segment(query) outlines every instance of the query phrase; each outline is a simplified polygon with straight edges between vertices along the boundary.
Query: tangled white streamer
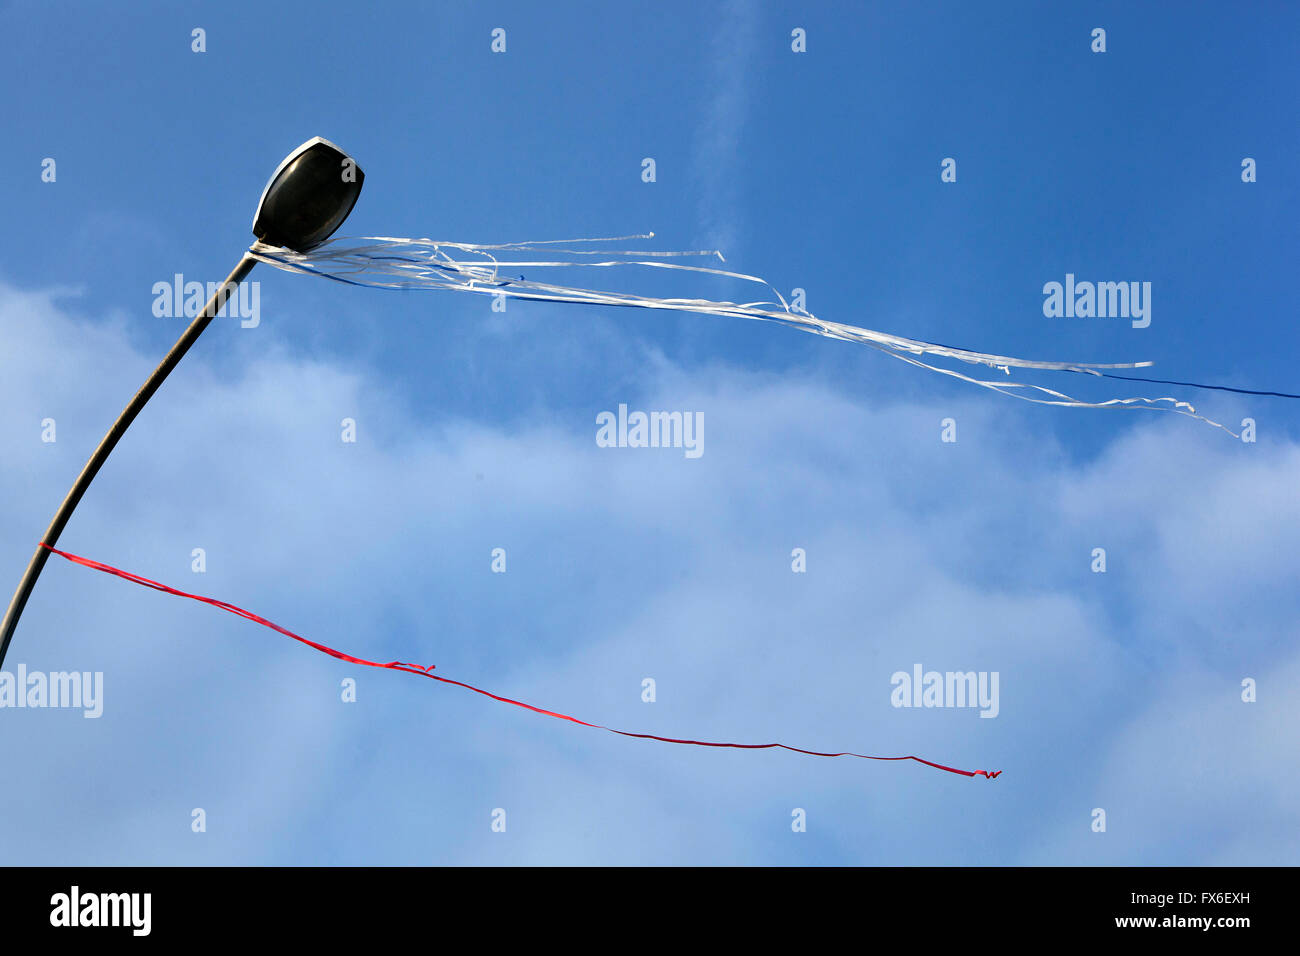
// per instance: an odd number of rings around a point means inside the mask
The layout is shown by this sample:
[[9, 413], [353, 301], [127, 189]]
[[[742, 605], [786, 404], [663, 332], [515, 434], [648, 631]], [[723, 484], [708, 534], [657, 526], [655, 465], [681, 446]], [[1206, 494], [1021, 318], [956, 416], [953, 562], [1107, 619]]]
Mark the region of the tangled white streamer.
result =
[[[1108, 364], [1029, 360], [951, 347], [817, 318], [811, 314], [791, 309], [779, 292], [763, 278], [721, 269], [664, 261], [673, 258], [714, 256], [725, 262], [719, 251], [658, 251], [573, 249], [565, 246], [653, 238], [653, 233], [602, 239], [545, 240], [495, 244], [478, 244], [390, 237], [364, 237], [329, 240], [305, 252], [255, 242], [248, 252], [252, 258], [288, 272], [321, 276], [350, 284], [387, 289], [444, 289], [541, 301], [668, 310], [772, 321], [830, 338], [864, 344], [913, 365], [1036, 404], [1084, 408], [1142, 408], [1178, 412], [1239, 436], [1223, 425], [1199, 415], [1190, 403], [1171, 397], [1128, 397], [1090, 403], [1035, 383], [984, 380], [919, 360], [922, 354], [988, 366], [1010, 376], [1012, 367], [1100, 375], [1102, 370], [1148, 368], [1151, 361]], [[776, 301], [735, 302], [690, 298], [658, 298], [526, 280], [517, 269], [608, 268], [629, 266], [694, 272], [757, 283], [771, 292]], [[503, 258], [520, 252], [547, 258]]]

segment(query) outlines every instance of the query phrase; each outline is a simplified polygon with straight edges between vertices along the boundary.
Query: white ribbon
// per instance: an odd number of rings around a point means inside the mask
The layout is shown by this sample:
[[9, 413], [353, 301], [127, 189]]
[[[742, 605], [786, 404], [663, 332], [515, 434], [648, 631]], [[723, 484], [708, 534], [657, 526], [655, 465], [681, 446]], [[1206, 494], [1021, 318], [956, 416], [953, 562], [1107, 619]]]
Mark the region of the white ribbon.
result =
[[[1233, 431], [1196, 413], [1192, 404], [1172, 397], [1130, 397], [1088, 403], [1047, 387], [1026, 383], [983, 380], [921, 361], [917, 356], [927, 355], [989, 366], [1010, 375], [1011, 367], [1099, 375], [1101, 370], [1151, 367], [1151, 361], [1107, 364], [1030, 360], [951, 347], [830, 321], [792, 310], [778, 291], [763, 278], [720, 269], [662, 261], [669, 258], [715, 256], [725, 261], [718, 251], [614, 251], [563, 248], [568, 245], [654, 238], [651, 233], [605, 239], [548, 240], [493, 244], [477, 244], [390, 237], [364, 237], [330, 240], [304, 253], [255, 242], [248, 253], [257, 260], [289, 272], [317, 275], [356, 285], [395, 289], [445, 289], [529, 300], [690, 312], [776, 322], [834, 339], [867, 345], [910, 364], [1036, 404], [1084, 408], [1144, 408], [1176, 412], [1205, 422], [1238, 437]], [[657, 298], [626, 293], [608, 292], [525, 279], [517, 269], [605, 268], [631, 266], [693, 272], [757, 283], [768, 288], [776, 300], [741, 303], [693, 298]], [[540, 254], [546, 258], [504, 258], [509, 253]], [[1019, 390], [1042, 393], [1042, 398]]]

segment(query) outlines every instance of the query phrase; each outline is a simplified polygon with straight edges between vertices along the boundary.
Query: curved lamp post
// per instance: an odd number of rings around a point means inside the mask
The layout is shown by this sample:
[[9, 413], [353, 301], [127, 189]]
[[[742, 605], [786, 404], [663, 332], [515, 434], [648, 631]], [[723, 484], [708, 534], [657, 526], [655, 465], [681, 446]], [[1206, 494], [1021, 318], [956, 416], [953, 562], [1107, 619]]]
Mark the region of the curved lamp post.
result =
[[[254, 235], [263, 242], [304, 252], [331, 236], [349, 215], [359, 195], [365, 176], [355, 162], [336, 145], [318, 136], [299, 146], [279, 164], [261, 196], [253, 224]], [[53, 547], [82, 497], [126, 430], [257, 262], [246, 253], [201, 311], [134, 396], [96, 448], [54, 516], [41, 541]], [[22, 612], [50, 553], [46, 548], [38, 545], [0, 624], [0, 662], [1, 666]]]

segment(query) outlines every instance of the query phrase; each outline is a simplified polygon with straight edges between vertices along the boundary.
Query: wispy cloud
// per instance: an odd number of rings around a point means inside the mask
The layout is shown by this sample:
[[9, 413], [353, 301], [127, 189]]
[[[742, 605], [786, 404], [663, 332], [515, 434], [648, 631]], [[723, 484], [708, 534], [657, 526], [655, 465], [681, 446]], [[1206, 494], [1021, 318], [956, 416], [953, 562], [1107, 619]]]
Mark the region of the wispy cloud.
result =
[[749, 113], [753, 86], [753, 62], [757, 48], [761, 11], [747, 0], [731, 0], [723, 6], [712, 26], [713, 30], [709, 40], [708, 81], [704, 92], [703, 109], [694, 137], [694, 181], [701, 194], [697, 210], [704, 246], [721, 250], [727, 256], [738, 254], [745, 226], [737, 183], [744, 163], [740, 153], [742, 137]]
[[[872, 862], [893, 863], [1284, 862], [1295, 854], [1299, 775], [1286, 729], [1297, 720], [1296, 512], [1288, 496], [1300, 475], [1300, 448], [1207, 441], [1193, 425], [1113, 415], [1117, 439], [1093, 460], [1066, 467], [1038, 412], [973, 396], [954, 406], [859, 403], [818, 382], [769, 380], [721, 368], [705, 378], [684, 377], [669, 363], [628, 363], [644, 407], [700, 409], [708, 424], [708, 452], [699, 459], [596, 447], [594, 414], [508, 428], [472, 421], [419, 426], [371, 371], [269, 351], [235, 375], [217, 376], [201, 352], [191, 356], [120, 447], [66, 532], [65, 547], [252, 608], [306, 635], [366, 656], [437, 664], [441, 673], [616, 726], [688, 736], [931, 755], [943, 762], [1004, 769], [998, 781], [964, 780], [912, 765], [874, 765], [769, 753], [722, 753], [612, 738], [393, 673], [362, 674], [234, 618], [60, 563], [42, 578], [7, 663], [105, 672], [105, 715], [95, 722], [54, 711], [0, 712], [8, 746], [35, 785], [0, 790], [6, 860], [17, 863], [606, 862]], [[77, 318], [44, 296], [0, 288], [0, 440], [0, 580], [15, 582], [45, 519], [111, 415], [150, 365], [119, 327]], [[960, 710], [899, 710], [889, 706], [890, 674], [913, 665], [1001, 673], [1001, 713], [994, 721]], [[958, 444], [939, 443], [940, 418], [959, 419]], [[60, 441], [41, 444], [39, 420], [58, 417]], [[338, 423], [356, 417], [362, 440], [342, 445]], [[1087, 570], [1095, 546], [1110, 549], [1107, 574]], [[1243, 677], [1259, 680], [1259, 703], [1238, 700]], [[791, 808], [808, 810], [809, 833], [790, 833]], [[208, 810], [209, 834], [190, 832], [192, 808]], [[490, 573], [490, 550], [507, 548], [508, 573]], [[358, 703], [340, 702], [342, 678], [358, 678]], [[1092, 834], [1089, 812], [1107, 808], [1110, 831]], [[807, 550], [808, 573], [791, 573], [791, 548]], [[190, 572], [194, 546], [207, 549], [207, 573]], [[488, 827], [496, 807], [509, 813], [506, 835]], [[643, 678], [657, 680], [657, 702], [641, 701]]]

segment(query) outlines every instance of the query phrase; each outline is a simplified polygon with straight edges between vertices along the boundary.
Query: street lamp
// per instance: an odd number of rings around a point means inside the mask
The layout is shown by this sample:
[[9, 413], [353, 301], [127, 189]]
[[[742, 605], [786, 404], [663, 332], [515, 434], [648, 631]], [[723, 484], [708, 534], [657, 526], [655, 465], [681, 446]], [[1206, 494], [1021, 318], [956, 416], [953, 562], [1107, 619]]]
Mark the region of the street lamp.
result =
[[[364, 175], [355, 162], [335, 144], [316, 136], [290, 153], [276, 169], [261, 196], [253, 224], [254, 235], [263, 242], [303, 252], [325, 240], [337, 230], [350, 213], [361, 191]], [[76, 507], [110, 453], [143, 408], [257, 262], [247, 252], [131, 400], [99, 444], [55, 514], [41, 542], [54, 546]], [[50, 552], [38, 545], [0, 624], [0, 666], [3, 662], [19, 619]]]

